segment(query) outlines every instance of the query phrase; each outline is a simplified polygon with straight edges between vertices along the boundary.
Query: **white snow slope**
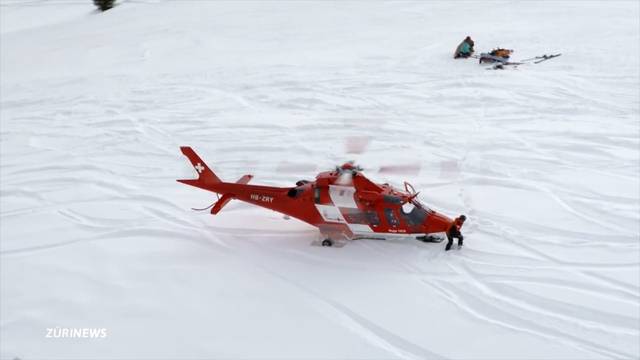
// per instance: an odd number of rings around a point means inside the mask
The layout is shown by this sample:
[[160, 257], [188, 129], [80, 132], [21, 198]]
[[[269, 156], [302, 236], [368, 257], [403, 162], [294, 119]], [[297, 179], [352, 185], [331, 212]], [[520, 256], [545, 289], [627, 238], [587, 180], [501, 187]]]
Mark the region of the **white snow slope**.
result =
[[[0, 1], [1, 119], [1, 275], [0, 352], [3, 359], [606, 359], [639, 358], [640, 328], [640, 14], [638, 1], [373, 2], [125, 1], [106, 13], [97, 13], [89, 0]], [[312, 246], [317, 229], [266, 210], [233, 201], [217, 217], [189, 210], [211, 204], [215, 195], [174, 182], [195, 175], [178, 146], [191, 144], [223, 179], [232, 180], [251, 172], [255, 183], [287, 186], [351, 158], [343, 149], [349, 136], [371, 136], [369, 151], [355, 159], [365, 167], [420, 161], [423, 171], [413, 176], [369, 174], [375, 181], [411, 181], [431, 207], [451, 216], [468, 214], [463, 250], [444, 253], [444, 245], [410, 241], [355, 241], [342, 248]], [[515, 49], [514, 60], [561, 51], [559, 59], [503, 71], [488, 71], [475, 60], [452, 60], [452, 50], [469, 33], [481, 52], [499, 46]], [[105, 328], [105, 338], [47, 338], [47, 328]], [[319, 165], [281, 173], [282, 163]]]

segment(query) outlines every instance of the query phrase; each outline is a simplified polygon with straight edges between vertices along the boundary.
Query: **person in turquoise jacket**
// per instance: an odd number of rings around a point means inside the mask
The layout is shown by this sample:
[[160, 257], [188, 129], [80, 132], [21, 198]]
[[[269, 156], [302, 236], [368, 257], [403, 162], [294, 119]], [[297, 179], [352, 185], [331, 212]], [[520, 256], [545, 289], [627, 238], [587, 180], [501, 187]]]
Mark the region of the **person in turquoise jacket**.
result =
[[458, 46], [455, 51], [454, 58], [467, 58], [471, 56], [473, 54], [474, 50], [474, 41], [469, 37], [471, 36], [467, 36]]

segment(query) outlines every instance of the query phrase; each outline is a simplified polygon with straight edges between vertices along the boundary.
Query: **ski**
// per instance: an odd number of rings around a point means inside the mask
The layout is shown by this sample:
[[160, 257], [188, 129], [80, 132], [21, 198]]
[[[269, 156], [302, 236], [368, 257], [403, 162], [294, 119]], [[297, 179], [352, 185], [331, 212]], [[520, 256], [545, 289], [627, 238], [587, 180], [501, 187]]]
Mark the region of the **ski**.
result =
[[441, 242], [445, 240], [443, 239], [445, 238], [432, 235], [427, 235], [423, 236], [419, 236], [415, 238], [418, 240], [424, 242], [440, 243]]
[[541, 60], [535, 61], [534, 60], [534, 64], [537, 64], [550, 59], [561, 56], [562, 55], [560, 52], [559, 54], [547, 55], [543, 55], [541, 58]]
[[522, 60], [520, 61], [525, 62], [536, 60], [541, 60], [539, 61], [534, 63], [539, 63], [539, 62], [548, 60], [552, 58], [558, 57], [558, 56], [562, 55], [560, 52], [559, 54], [545, 55], [547, 54], [540, 56], [535, 56], [535, 57]]
[[536, 57], [520, 60], [523, 62], [531, 61], [541, 59], [544, 57], [542, 56], [534, 56]]
[[512, 66], [515, 68], [517, 68], [518, 64], [519, 65], [525, 64], [521, 62], [501, 62], [503, 63], [498, 63], [493, 65], [493, 66], [486, 68], [488, 70], [504, 70], [505, 68], [505, 66]]
[[544, 54], [544, 55], [532, 57], [533, 58], [524, 59], [520, 61], [529, 61], [543, 59], [550, 58], [548, 57], [554, 56], [554, 57], [561, 54], [553, 55], [548, 55]]

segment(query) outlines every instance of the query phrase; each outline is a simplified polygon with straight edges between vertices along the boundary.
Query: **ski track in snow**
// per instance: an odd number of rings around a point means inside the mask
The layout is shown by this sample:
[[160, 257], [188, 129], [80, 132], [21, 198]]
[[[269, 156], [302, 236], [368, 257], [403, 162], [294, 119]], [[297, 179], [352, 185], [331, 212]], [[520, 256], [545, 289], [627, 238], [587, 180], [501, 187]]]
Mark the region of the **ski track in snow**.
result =
[[[488, 8], [476, 2], [371, 3], [366, 9], [355, 3], [308, 3], [314, 16], [300, 4], [283, 8], [281, 3], [256, 3], [124, 1], [110, 13], [98, 14], [71, 1], [58, 3], [70, 9], [40, 23], [17, 21], [51, 6], [46, 1], [0, 2], [4, 22], [1, 39], [0, 166], [1, 358], [162, 358], [386, 358], [409, 359], [464, 358], [638, 358], [640, 354], [640, 78], [637, 54], [640, 28], [637, 2], [549, 3], [550, 13], [529, 1]], [[178, 148], [190, 144], [225, 181], [251, 173], [255, 183], [285, 186], [353, 158], [367, 169], [419, 160], [423, 171], [409, 179], [430, 206], [448, 215], [467, 214], [464, 249], [445, 253], [442, 245], [402, 241], [355, 241], [335, 250], [312, 245], [317, 231], [301, 222], [233, 201], [217, 216], [189, 211], [212, 203], [216, 196], [174, 182], [194, 174]], [[456, 21], [474, 25], [477, 46], [484, 51], [492, 42], [516, 48], [517, 59], [557, 50], [563, 57], [510, 71], [487, 71], [471, 61], [451, 61], [449, 51], [461, 36], [446, 30], [458, 7], [472, 7]], [[43, 337], [46, 327], [109, 327], [110, 338], [95, 342], [54, 342]], [[344, 138], [356, 135], [373, 139], [365, 155], [347, 155], [343, 149]], [[609, 66], [605, 49], [631, 47], [618, 66]], [[524, 18], [505, 34], [486, 18]], [[530, 29], [539, 18], [565, 24], [564, 29]], [[372, 179], [400, 184], [405, 177], [370, 173]], [[601, 21], [603, 15], [612, 28], [584, 27]], [[93, 23], [115, 29], [112, 35], [92, 28]], [[193, 5], [209, 17], [193, 17]], [[575, 21], [565, 23], [566, 14], [575, 14]]]

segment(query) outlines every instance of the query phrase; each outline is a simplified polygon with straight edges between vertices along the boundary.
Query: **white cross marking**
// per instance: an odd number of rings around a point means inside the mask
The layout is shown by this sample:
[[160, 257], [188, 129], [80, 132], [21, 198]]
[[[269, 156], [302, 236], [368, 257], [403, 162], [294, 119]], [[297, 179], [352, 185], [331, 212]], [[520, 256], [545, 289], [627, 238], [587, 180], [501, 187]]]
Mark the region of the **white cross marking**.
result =
[[199, 161], [196, 166], [195, 164], [195, 169], [196, 169], [198, 173], [202, 173], [202, 172], [205, 168]]

